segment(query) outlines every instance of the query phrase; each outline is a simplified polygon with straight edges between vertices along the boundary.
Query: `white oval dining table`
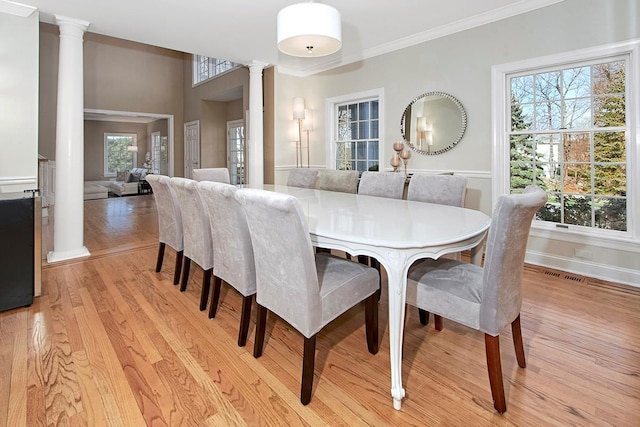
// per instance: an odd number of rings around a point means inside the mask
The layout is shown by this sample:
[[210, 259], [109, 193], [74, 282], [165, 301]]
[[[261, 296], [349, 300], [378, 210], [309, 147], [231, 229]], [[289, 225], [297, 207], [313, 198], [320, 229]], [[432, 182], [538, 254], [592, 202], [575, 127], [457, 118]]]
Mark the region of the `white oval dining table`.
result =
[[471, 262], [479, 264], [482, 256], [482, 243], [491, 221], [490, 217], [480, 211], [450, 206], [353, 194], [275, 185], [264, 184], [259, 186], [245, 185], [245, 187], [290, 194], [298, 199], [307, 218], [311, 241], [316, 246], [344, 251], [352, 255], [365, 255], [376, 258], [385, 268], [388, 278], [389, 328], [391, 377], [391, 392], [394, 409], [400, 409], [405, 393], [402, 383], [402, 346], [406, 298], [407, 274], [412, 262], [424, 258], [438, 258], [445, 254], [471, 249]]

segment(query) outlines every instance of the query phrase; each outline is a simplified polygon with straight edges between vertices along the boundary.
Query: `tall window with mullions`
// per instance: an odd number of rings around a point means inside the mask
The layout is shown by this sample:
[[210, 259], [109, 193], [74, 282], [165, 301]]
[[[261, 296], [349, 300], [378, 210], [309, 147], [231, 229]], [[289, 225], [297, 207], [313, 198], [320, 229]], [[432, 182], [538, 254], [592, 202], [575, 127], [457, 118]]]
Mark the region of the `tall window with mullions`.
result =
[[378, 170], [379, 158], [379, 104], [377, 98], [342, 104], [337, 106], [337, 113], [338, 123], [336, 128], [338, 133], [336, 148], [336, 170], [356, 170], [360, 173], [369, 170]]

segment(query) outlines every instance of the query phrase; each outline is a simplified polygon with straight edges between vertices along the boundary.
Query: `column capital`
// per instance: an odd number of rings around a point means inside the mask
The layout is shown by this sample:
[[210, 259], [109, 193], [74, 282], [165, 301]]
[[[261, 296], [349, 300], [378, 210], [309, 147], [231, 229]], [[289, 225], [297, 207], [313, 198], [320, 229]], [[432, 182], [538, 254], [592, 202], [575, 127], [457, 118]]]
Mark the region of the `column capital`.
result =
[[57, 25], [61, 28], [75, 29], [79, 30], [83, 33], [86, 32], [90, 25], [90, 22], [68, 17], [61, 15], [55, 14], [54, 16], [56, 25]]
[[264, 62], [253, 60], [252, 61], [245, 65], [250, 69], [250, 72], [260, 72], [270, 64]]

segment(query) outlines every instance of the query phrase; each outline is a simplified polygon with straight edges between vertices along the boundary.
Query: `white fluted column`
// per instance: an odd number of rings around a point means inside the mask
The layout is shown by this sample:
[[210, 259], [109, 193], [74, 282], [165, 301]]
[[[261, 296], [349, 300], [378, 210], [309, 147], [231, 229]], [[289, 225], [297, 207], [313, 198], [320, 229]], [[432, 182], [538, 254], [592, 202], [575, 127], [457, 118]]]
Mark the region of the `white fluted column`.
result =
[[90, 255], [83, 242], [84, 213], [83, 209], [84, 155], [84, 115], [83, 92], [83, 36], [90, 23], [56, 14], [55, 19], [60, 31], [56, 135], [56, 159], [54, 221], [54, 247], [47, 257], [49, 263]]
[[263, 127], [263, 87], [262, 72], [267, 64], [253, 60], [252, 63], [248, 65], [250, 73], [249, 88], [249, 140], [247, 145], [248, 169], [247, 183], [254, 185], [260, 185], [264, 183], [264, 154], [263, 150], [264, 146]]

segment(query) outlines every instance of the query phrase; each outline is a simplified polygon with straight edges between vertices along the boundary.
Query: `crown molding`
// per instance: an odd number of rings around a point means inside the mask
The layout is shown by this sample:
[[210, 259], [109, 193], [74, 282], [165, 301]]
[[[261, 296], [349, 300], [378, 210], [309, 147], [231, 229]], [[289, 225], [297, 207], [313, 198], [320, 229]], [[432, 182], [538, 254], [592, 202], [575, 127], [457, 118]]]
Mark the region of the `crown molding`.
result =
[[13, 2], [4, 0], [0, 0], [0, 13], [4, 13], [21, 17], [28, 17], [38, 10], [36, 7], [29, 6], [18, 3]]

